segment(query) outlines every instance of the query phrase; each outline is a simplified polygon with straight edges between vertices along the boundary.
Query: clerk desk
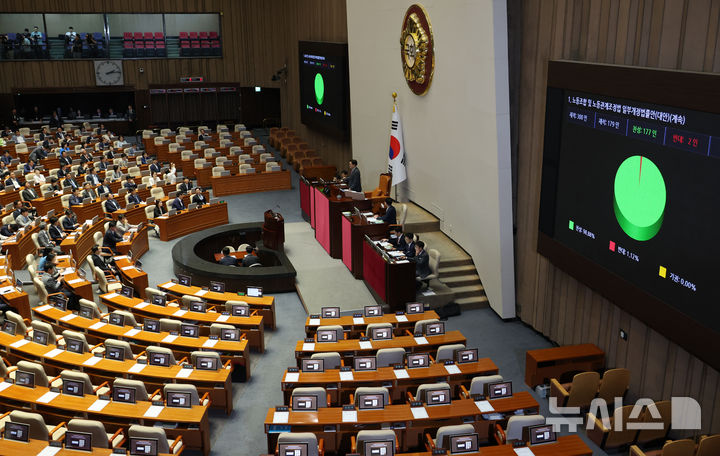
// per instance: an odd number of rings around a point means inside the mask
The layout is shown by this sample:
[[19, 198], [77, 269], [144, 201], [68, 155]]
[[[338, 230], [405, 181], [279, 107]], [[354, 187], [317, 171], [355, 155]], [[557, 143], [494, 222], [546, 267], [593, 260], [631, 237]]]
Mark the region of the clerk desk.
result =
[[342, 213], [357, 208], [361, 210], [369, 210], [373, 204], [369, 199], [355, 200], [343, 196], [338, 184], [329, 184], [325, 186], [318, 184], [313, 184], [310, 197], [311, 201], [310, 207], [311, 211], [311, 224], [315, 230], [315, 238], [332, 258], [342, 258], [342, 230], [341, 223]]
[[355, 338], [359, 337], [360, 333], [365, 331], [368, 324], [383, 323], [391, 323], [395, 328], [395, 335], [400, 335], [405, 334], [404, 330], [413, 331], [416, 322], [428, 319], [440, 319], [435, 311], [430, 310], [422, 313], [414, 314], [404, 314], [400, 315], [392, 314], [387, 314], [377, 317], [364, 317], [342, 316], [339, 318], [315, 318], [307, 317], [305, 325], [306, 337], [313, 337], [316, 331], [318, 326], [333, 325], [341, 325], [347, 333], [347, 338]]
[[383, 222], [379, 223], [368, 222], [367, 217], [348, 213], [343, 213], [341, 220], [342, 236], [342, 261], [356, 279], [363, 279], [363, 271], [364, 239], [366, 235], [373, 237], [379, 236], [383, 238], [388, 236], [389, 225]]
[[[454, 400], [450, 405], [441, 405], [424, 407], [428, 418], [415, 418], [409, 404], [387, 405], [383, 410], [369, 410], [357, 411], [357, 420], [352, 422], [343, 422], [343, 407], [319, 408], [316, 412], [298, 411], [289, 411], [287, 421], [275, 416], [275, 408], [269, 409], [264, 422], [265, 431], [268, 435], [268, 451], [274, 452], [277, 439], [276, 425], [283, 425], [289, 427], [291, 432], [312, 432], [325, 439], [325, 448], [336, 451], [349, 448], [349, 437], [356, 434], [359, 428], [368, 429], [380, 429], [383, 424], [390, 423], [398, 436], [400, 450], [416, 447], [424, 442], [424, 434], [428, 429], [447, 425], [462, 424], [467, 420], [475, 423], [476, 428], [481, 427], [480, 431], [487, 431], [494, 421], [485, 421], [482, 417], [479, 407], [473, 399]], [[511, 415], [518, 410], [524, 410], [526, 414], [538, 412], [540, 406], [530, 393], [521, 391], [508, 398], [498, 399], [488, 401], [496, 414]], [[486, 432], [478, 432], [486, 436]]]
[[[576, 433], [568, 436], [559, 436], [557, 442], [545, 444], [529, 446], [528, 447], [535, 456], [592, 456], [592, 451], [582, 440]], [[478, 449], [480, 451], [473, 453], [463, 453], [463, 456], [517, 456], [515, 449], [512, 445], [506, 444], [507, 445], [482, 447]], [[432, 456], [430, 452], [418, 452], [416, 453], [399, 453], [395, 456]]]
[[200, 325], [200, 334], [206, 337], [209, 333], [209, 326], [213, 323], [220, 323], [234, 326], [241, 329], [246, 335], [251, 348], [264, 353], [264, 340], [263, 317], [259, 315], [244, 317], [225, 315], [218, 311], [198, 312], [181, 309], [176, 305], [161, 306], [153, 304], [138, 298], [128, 298], [119, 294], [109, 298], [113, 294], [106, 294], [100, 296], [103, 303], [110, 309], [126, 310], [132, 313], [137, 317], [157, 319], [162, 318], [175, 319]]
[[184, 210], [172, 216], [164, 215], [154, 219], [155, 224], [159, 227], [160, 234], [161, 241], [168, 241], [184, 235], [212, 227], [222, 225], [228, 223], [228, 214], [227, 203], [223, 202], [203, 206], [203, 207], [191, 210]]

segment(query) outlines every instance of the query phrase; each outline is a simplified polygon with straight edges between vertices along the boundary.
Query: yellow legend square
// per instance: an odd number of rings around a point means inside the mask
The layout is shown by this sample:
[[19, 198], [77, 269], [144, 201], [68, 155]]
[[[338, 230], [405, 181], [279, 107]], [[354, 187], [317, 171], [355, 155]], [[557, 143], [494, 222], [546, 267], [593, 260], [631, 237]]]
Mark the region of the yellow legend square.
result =
[[661, 278], [666, 278], [667, 270], [665, 267], [661, 266], [659, 268], [659, 276], [663, 277]]

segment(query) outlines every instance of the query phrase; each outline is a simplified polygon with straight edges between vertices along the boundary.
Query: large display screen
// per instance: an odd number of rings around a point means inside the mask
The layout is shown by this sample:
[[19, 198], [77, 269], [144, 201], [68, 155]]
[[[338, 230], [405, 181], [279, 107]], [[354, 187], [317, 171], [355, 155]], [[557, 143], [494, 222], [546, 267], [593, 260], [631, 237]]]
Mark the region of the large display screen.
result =
[[302, 123], [320, 130], [335, 137], [344, 138], [348, 137], [349, 98], [347, 44], [341, 43], [299, 41], [299, 50], [300, 114]]
[[[540, 252], [570, 268], [581, 267], [572, 273], [587, 278], [591, 285], [621, 305], [625, 302], [622, 293], [632, 300], [630, 311], [642, 319], [649, 312], [656, 312], [655, 319], [677, 324], [686, 319], [708, 334], [720, 335], [720, 283], [716, 263], [720, 255], [717, 231], [720, 220], [720, 114], [690, 109], [686, 106], [664, 104], [660, 92], [656, 103], [634, 98], [625, 78], [621, 96], [589, 90], [576, 90], [577, 84], [566, 87], [548, 87], [540, 221], [540, 232], [563, 248], [540, 248]], [[578, 256], [580, 261], [568, 263], [568, 257]], [[605, 87], [612, 88], [614, 81], [608, 80]]]

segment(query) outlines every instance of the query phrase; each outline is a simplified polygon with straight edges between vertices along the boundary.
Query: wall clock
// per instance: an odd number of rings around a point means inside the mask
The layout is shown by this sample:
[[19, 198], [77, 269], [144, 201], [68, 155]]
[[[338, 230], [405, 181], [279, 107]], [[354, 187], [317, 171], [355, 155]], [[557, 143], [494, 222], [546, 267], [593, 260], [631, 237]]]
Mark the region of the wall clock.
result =
[[95, 77], [97, 86], [120, 86], [124, 85], [122, 61], [120, 60], [95, 60], [94, 63]]

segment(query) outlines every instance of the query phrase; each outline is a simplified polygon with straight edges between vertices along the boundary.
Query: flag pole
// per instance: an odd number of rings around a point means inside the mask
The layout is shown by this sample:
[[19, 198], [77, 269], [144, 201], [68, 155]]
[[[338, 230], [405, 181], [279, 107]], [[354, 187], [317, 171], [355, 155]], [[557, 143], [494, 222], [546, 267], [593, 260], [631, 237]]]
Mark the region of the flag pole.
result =
[[[393, 113], [397, 112], [396, 111], [396, 104], [397, 92], [392, 92], [393, 102]], [[395, 194], [394, 200], [397, 201], [397, 185], [393, 186]]]

